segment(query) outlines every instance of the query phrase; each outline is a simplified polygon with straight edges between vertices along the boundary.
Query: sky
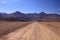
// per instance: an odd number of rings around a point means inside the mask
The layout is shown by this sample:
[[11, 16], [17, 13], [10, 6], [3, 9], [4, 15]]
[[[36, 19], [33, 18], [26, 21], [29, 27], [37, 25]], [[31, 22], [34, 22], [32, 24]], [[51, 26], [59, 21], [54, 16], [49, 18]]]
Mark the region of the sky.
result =
[[60, 11], [60, 0], [0, 0], [0, 12], [13, 13], [11, 12], [19, 11], [25, 13], [37, 13], [41, 12], [52, 13], [58, 13], [59, 15]]

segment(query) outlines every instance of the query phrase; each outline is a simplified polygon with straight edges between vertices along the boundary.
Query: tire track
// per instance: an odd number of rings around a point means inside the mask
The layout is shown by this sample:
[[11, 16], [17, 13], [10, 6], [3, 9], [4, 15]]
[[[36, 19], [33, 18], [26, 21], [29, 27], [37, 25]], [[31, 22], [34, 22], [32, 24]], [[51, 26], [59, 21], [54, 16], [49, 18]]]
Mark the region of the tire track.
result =
[[[10, 33], [2, 38], [4, 40], [60, 40], [60, 36], [59, 36], [56, 34], [51, 30], [47, 27], [42, 24], [37, 23], [39, 22], [35, 22], [33, 23], [32, 23], [23, 28], [19, 29], [14, 32]], [[4, 39], [5, 38], [7, 39]]]
[[33, 25], [31, 24], [28, 25], [24, 28], [19, 29], [14, 32], [10, 33], [7, 35], [1, 38], [3, 39], [0, 40], [14, 40], [18, 39], [26, 32], [28, 32], [26, 31], [30, 29], [29, 25]]
[[[20, 38], [20, 40], [29, 40], [31, 35], [33, 31], [33, 23], [30, 25], [29, 26], [30, 27], [27, 31], [27, 32], [24, 33]], [[28, 26], [27, 26], [27, 27], [28, 27]]]
[[[43, 25], [39, 24], [38, 28], [39, 26], [41, 31], [42, 36], [46, 38], [46, 40], [60, 40], [60, 37], [57, 35], [52, 31], [50, 29]], [[45, 39], [44, 38], [44, 40], [45, 40]]]

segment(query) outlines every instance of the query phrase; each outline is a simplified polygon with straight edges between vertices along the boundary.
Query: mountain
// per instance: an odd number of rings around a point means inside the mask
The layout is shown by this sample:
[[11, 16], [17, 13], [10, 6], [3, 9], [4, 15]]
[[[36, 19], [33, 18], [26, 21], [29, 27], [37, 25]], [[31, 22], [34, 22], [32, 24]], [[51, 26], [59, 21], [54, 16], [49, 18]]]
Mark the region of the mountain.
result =
[[56, 14], [48, 14], [44, 12], [38, 13], [25, 13], [27, 14], [17, 11], [15, 12], [10, 14], [4, 13], [0, 13], [0, 21], [35, 21], [46, 22], [50, 22], [53, 21], [51, 22], [56, 21], [60, 22], [60, 15]]

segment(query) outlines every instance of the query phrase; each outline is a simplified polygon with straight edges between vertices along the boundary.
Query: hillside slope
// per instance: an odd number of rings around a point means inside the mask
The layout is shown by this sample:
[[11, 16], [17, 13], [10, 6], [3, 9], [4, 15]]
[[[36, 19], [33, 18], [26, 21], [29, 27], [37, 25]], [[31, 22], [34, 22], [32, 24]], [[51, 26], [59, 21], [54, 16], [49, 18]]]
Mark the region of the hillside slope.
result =
[[60, 15], [56, 14], [48, 14], [43, 12], [39, 13], [27, 13], [27, 14], [17, 11], [16, 12], [9, 14], [4, 13], [0, 13], [0, 20], [3, 21], [1, 20], [6, 21], [38, 21], [42, 22], [42, 21], [44, 22], [49, 21], [47, 22], [54, 21], [60, 22]]

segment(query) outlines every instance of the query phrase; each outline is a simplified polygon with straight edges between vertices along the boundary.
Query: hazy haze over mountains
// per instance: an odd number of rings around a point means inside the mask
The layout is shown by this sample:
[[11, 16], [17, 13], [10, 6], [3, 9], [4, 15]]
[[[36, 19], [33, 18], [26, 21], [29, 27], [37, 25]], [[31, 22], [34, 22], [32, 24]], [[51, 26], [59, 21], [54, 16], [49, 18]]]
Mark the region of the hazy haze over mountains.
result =
[[0, 13], [0, 20], [3, 21], [41, 21], [39, 22], [46, 21], [60, 21], [60, 15], [56, 14], [57, 13], [52, 14], [48, 14], [44, 12], [36, 13], [25, 13], [27, 14], [17, 11], [15, 12], [10, 14], [4, 13]]

